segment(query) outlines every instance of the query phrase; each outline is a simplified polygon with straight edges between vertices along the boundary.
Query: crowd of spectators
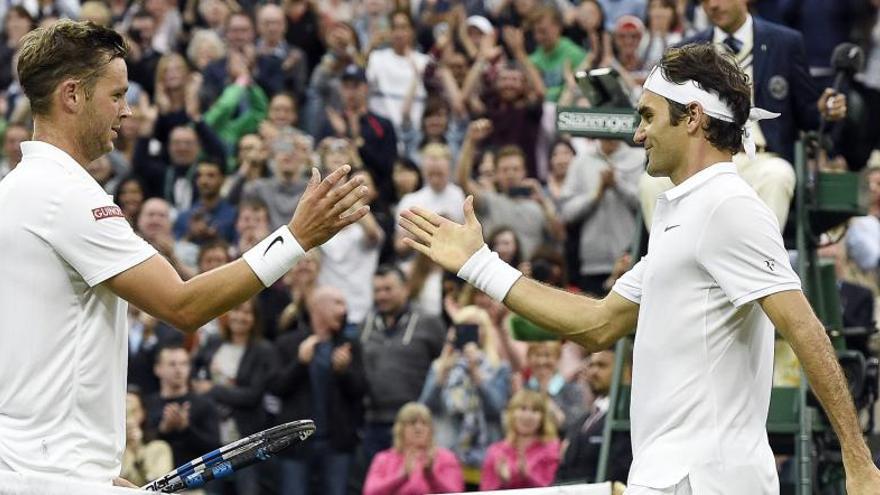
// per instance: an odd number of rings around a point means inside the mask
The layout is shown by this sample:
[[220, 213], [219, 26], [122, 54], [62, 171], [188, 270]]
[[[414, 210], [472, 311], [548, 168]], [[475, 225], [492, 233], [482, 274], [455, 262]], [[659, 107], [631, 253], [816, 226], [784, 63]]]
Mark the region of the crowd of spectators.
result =
[[[545, 283], [602, 297], [627, 266], [645, 192], [645, 151], [621, 141], [585, 139], [555, 132], [556, 108], [590, 105], [574, 77], [578, 71], [613, 66], [637, 98], [643, 78], [667, 48], [702, 33], [710, 39], [724, 13], [746, 8], [744, 0], [283, 0], [13, 0], [0, 2], [0, 117], [3, 139], [0, 180], [16, 167], [33, 122], [14, 69], [19, 40], [28, 30], [66, 16], [113, 27], [127, 38], [130, 118], [124, 121], [112, 152], [86, 168], [114, 199], [134, 228], [187, 279], [231, 261], [291, 218], [313, 166], [325, 174], [347, 163], [370, 185], [370, 214], [300, 260], [280, 282], [188, 336], [134, 308], [130, 308], [128, 424], [123, 476], [139, 484], [216, 447], [281, 422], [311, 417], [318, 427], [314, 437], [270, 462], [206, 487], [210, 493], [417, 494], [540, 486], [594, 480], [614, 353], [587, 354], [570, 343], [541, 340], [542, 331], [407, 248], [396, 222], [399, 210], [419, 204], [460, 222], [464, 197], [472, 194], [488, 245], [506, 261]], [[867, 66], [851, 87], [869, 109], [862, 117], [872, 123], [880, 102], [880, 26], [877, 1], [759, 0], [750, 4], [752, 14], [809, 34], [792, 57], [802, 70], [799, 80], [771, 79], [770, 93], [780, 100], [808, 95], [797, 107], [815, 110], [821, 88], [830, 84], [830, 54], [836, 42], [853, 40], [867, 49]], [[880, 154], [869, 160], [880, 125], [865, 125], [860, 142], [839, 156], [852, 171], [869, 166], [870, 214], [853, 222], [840, 271], [878, 294], [876, 274], [880, 252]], [[631, 457], [626, 438], [614, 438], [609, 474], [624, 482]], [[765, 151], [789, 167], [793, 149], [781, 149], [770, 128]], [[718, 42], [736, 56], [751, 57], [744, 47]], [[791, 135], [812, 125], [806, 118], [792, 123]], [[755, 96], [766, 89], [756, 72]]]

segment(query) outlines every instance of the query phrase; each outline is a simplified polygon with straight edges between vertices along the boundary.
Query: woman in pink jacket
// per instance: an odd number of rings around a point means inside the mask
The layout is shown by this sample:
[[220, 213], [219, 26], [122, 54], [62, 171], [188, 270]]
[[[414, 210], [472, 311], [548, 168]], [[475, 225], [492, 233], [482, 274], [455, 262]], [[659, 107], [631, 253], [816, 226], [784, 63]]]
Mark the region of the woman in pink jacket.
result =
[[363, 495], [419, 495], [460, 492], [464, 491], [464, 484], [461, 466], [452, 451], [434, 446], [432, 419], [429, 409], [421, 404], [412, 402], [403, 406], [398, 413], [393, 428], [393, 447], [377, 454], [372, 461], [364, 484]]
[[505, 439], [492, 445], [488, 448], [481, 475], [480, 490], [491, 490], [521, 488], [546, 487], [553, 482], [558, 465], [560, 448], [555, 425], [549, 413], [548, 400], [544, 394], [524, 389], [515, 394], [511, 399], [504, 415]]

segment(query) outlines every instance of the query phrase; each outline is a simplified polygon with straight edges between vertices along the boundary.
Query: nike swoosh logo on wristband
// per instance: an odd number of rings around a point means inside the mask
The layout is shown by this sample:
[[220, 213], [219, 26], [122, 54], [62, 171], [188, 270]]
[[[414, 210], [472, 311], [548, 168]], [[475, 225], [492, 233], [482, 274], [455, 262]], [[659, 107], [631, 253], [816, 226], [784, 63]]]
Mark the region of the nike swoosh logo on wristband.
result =
[[281, 243], [283, 245], [284, 241], [283, 237], [279, 235], [274, 239], [273, 239], [264, 252], [263, 256], [265, 257], [268, 252], [276, 243]]

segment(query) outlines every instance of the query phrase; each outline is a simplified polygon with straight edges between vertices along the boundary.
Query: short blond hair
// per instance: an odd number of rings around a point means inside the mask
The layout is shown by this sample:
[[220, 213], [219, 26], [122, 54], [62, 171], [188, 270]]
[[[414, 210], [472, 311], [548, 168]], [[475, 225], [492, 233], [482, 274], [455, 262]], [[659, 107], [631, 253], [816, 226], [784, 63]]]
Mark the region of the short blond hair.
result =
[[428, 143], [421, 149], [421, 153], [422, 157], [432, 156], [446, 159], [452, 161], [452, 154], [450, 149], [448, 145], [441, 143]]
[[411, 423], [418, 419], [425, 421], [431, 430], [432, 434], [431, 444], [428, 449], [433, 449], [434, 445], [433, 434], [433, 422], [430, 410], [423, 404], [416, 402], [409, 402], [402, 407], [398, 412], [392, 430], [393, 442], [393, 446], [396, 451], [402, 452], [403, 446], [403, 429], [406, 424]]

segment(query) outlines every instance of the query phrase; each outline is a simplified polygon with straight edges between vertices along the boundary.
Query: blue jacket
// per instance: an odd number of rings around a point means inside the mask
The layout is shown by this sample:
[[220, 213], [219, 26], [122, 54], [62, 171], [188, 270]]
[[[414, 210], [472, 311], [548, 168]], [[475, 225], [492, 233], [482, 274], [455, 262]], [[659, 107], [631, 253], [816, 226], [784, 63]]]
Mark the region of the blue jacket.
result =
[[[761, 130], [767, 142], [767, 149], [792, 163], [794, 158], [794, 144], [801, 131], [817, 129], [819, 124], [819, 113], [816, 106], [820, 93], [809, 73], [802, 34], [786, 27], [753, 17], [754, 41], [753, 55], [754, 101], [755, 106], [782, 114], [777, 119], [760, 121]], [[712, 42], [714, 29], [711, 28], [698, 34], [685, 42]]]

